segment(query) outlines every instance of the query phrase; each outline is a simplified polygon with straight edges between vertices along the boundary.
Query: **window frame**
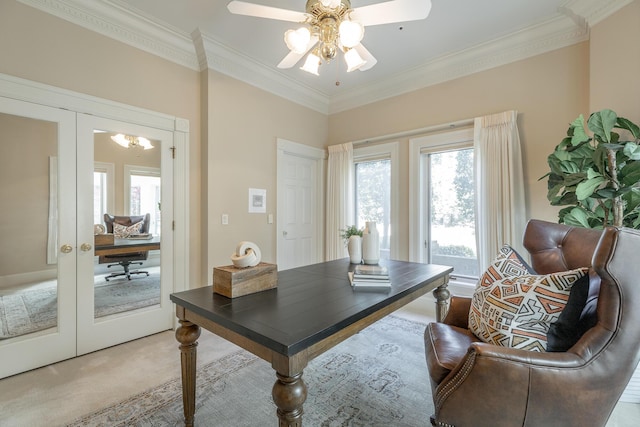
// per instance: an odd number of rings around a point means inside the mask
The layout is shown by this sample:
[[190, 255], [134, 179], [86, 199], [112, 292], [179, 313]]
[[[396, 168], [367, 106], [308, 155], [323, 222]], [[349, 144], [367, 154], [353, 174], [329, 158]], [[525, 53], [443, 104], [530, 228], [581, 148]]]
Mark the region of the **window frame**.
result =
[[[106, 176], [106, 206], [103, 214], [106, 213], [114, 214], [115, 206], [115, 167], [114, 163], [104, 162], [100, 162], [96, 161], [94, 164], [94, 172], [104, 173]], [[104, 218], [101, 218], [99, 224], [104, 224]]]
[[353, 221], [356, 222], [355, 204], [357, 199], [355, 175], [355, 167], [356, 163], [379, 160], [390, 160], [391, 163], [390, 168], [390, 212], [389, 212], [391, 232], [389, 243], [390, 247], [390, 251], [389, 255], [391, 259], [398, 259], [399, 253], [399, 236], [400, 232], [398, 219], [399, 207], [399, 141], [378, 144], [354, 146], [353, 153], [354, 174], [353, 185], [354, 190], [353, 199], [354, 206], [353, 213]]
[[428, 206], [427, 191], [425, 184], [428, 171], [424, 165], [423, 155], [430, 153], [455, 150], [465, 148], [474, 148], [474, 132], [473, 127], [465, 128], [412, 138], [409, 141], [410, 148], [409, 157], [409, 250], [410, 261], [417, 262], [424, 262], [428, 254], [423, 242], [429, 241], [429, 231], [424, 225], [423, 218], [429, 218]]

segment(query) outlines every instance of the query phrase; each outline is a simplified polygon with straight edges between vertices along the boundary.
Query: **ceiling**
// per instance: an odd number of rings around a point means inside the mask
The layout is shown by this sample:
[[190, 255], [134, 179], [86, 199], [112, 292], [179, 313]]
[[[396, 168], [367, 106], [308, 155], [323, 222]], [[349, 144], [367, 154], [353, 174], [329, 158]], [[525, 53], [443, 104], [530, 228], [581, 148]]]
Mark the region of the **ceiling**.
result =
[[[214, 69], [324, 113], [333, 113], [556, 49], [588, 39], [588, 28], [633, 0], [432, 0], [431, 14], [424, 20], [367, 27], [362, 43], [379, 61], [371, 70], [347, 73], [341, 57], [320, 67], [320, 76], [314, 76], [299, 69], [300, 65], [284, 70], [275, 67], [288, 52], [283, 39], [284, 31], [297, 27], [293, 23], [231, 14], [225, 7], [230, 0], [77, 0], [18, 0], [93, 30], [194, 69]], [[304, 11], [306, 0], [245, 0], [254, 3], [299, 11]], [[354, 8], [380, 2], [385, 0], [351, 0]]]

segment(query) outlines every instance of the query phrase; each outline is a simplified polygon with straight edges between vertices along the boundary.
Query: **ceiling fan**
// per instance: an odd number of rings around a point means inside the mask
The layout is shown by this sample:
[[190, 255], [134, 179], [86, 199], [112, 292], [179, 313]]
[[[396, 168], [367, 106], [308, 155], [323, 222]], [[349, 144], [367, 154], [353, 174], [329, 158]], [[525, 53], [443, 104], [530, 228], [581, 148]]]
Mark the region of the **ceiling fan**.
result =
[[283, 69], [290, 68], [297, 64], [303, 56], [309, 53], [301, 69], [316, 75], [322, 62], [329, 62], [336, 57], [338, 52], [343, 52], [347, 65], [347, 73], [357, 69], [363, 71], [373, 67], [378, 61], [361, 43], [364, 33], [364, 27], [376, 25], [425, 19], [429, 15], [431, 8], [431, 0], [392, 0], [351, 9], [351, 0], [307, 0], [305, 12], [300, 12], [236, 0], [232, 0], [227, 6], [228, 10], [234, 14], [293, 22], [303, 24], [299, 29], [286, 31], [284, 38], [290, 52], [277, 66]]

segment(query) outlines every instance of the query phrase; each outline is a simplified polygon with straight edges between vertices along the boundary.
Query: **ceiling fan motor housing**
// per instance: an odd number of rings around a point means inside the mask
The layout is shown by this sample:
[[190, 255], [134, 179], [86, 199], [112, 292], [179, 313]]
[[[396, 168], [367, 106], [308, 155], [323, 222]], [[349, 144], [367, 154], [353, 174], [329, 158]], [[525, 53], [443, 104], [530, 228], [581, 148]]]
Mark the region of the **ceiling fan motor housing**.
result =
[[309, 24], [312, 30], [312, 34], [317, 35], [322, 43], [319, 53], [322, 58], [328, 62], [336, 57], [339, 35], [339, 26], [343, 19], [351, 10], [351, 5], [349, 0], [342, 0], [340, 4], [334, 8], [327, 7], [322, 4], [320, 0], [308, 0], [306, 6], [306, 12], [310, 15], [309, 20]]

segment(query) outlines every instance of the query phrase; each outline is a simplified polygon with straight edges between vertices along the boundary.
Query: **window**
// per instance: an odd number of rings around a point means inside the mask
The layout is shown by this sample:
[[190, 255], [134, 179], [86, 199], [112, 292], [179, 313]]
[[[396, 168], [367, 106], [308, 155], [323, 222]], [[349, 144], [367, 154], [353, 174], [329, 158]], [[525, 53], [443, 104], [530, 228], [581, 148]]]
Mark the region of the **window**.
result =
[[473, 129], [464, 129], [411, 139], [410, 144], [411, 178], [412, 186], [411, 195], [410, 230], [411, 260], [415, 261], [453, 266], [455, 279], [470, 282], [479, 277], [476, 249], [475, 220], [475, 199]]
[[428, 239], [425, 239], [428, 262], [436, 264], [449, 265], [453, 266], [456, 275], [460, 277], [473, 278], [479, 277], [476, 251], [475, 230], [475, 214], [474, 210], [475, 194], [473, 171], [473, 148], [462, 148], [448, 151], [435, 151], [424, 154], [425, 169], [428, 173], [426, 183], [428, 190], [427, 206], [428, 220], [426, 227]]
[[160, 169], [147, 167], [125, 165], [125, 178], [128, 185], [128, 205], [125, 210], [129, 212], [129, 215], [141, 215], [150, 214], [150, 220], [149, 233], [160, 236], [161, 230], [161, 182]]
[[93, 195], [94, 199], [93, 208], [93, 224], [104, 224], [104, 213], [112, 213], [114, 208], [114, 164], [110, 163], [94, 162], [94, 191]]
[[397, 211], [397, 200], [395, 196], [398, 191], [392, 191], [393, 186], [398, 182], [396, 169], [398, 148], [396, 143], [389, 143], [354, 149], [355, 191], [355, 217], [354, 222], [358, 228], [364, 228], [366, 221], [375, 221], [380, 239], [380, 255], [381, 259], [397, 258], [397, 250], [394, 246], [394, 217]]

